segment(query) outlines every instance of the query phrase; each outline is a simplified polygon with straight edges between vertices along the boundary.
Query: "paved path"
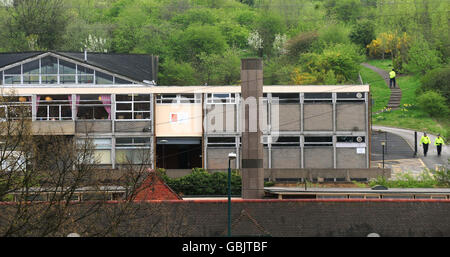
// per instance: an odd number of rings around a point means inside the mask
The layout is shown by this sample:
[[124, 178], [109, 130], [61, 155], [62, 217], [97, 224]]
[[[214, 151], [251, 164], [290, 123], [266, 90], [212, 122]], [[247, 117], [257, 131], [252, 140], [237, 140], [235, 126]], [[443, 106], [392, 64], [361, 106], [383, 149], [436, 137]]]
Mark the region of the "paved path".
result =
[[[421, 136], [424, 134], [418, 131], [418, 156], [423, 162], [427, 168], [435, 170], [438, 167], [445, 167], [450, 168], [449, 160], [450, 158], [450, 147], [446, 141], [447, 145], [444, 145], [440, 157], [437, 156], [437, 151], [434, 143], [437, 135], [428, 134], [432, 142], [429, 148], [428, 152], [427, 157], [423, 157], [423, 148], [419, 145]], [[375, 130], [385, 131], [391, 133], [401, 136], [411, 147], [411, 149], [414, 149], [414, 131], [412, 130], [398, 128], [379, 126], [374, 125], [371, 127]]]
[[[393, 109], [397, 109], [400, 105], [401, 98], [402, 96], [402, 92], [398, 83], [398, 81], [396, 81], [396, 87], [394, 88], [390, 88], [391, 92], [389, 101], [387, 107]], [[390, 80], [388, 72], [384, 70], [366, 63], [362, 63], [361, 65], [370, 69], [377, 73], [384, 79], [387, 86], [389, 87]]]

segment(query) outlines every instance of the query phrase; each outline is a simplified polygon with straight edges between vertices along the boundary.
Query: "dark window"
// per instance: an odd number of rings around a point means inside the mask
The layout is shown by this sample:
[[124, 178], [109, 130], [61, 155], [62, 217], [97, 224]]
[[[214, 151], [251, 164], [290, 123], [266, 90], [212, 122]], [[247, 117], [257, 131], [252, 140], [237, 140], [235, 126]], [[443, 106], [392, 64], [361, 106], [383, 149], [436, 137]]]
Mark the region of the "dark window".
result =
[[361, 143], [365, 142], [365, 137], [363, 136], [338, 136], [337, 138], [337, 142], [342, 142], [357, 143]]

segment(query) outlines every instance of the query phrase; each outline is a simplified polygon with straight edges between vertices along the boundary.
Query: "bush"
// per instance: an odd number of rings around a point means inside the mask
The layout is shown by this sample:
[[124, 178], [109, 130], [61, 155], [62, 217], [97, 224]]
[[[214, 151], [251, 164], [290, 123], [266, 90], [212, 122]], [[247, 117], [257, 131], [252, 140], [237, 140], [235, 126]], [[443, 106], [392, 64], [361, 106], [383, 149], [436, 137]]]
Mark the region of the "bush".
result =
[[421, 81], [421, 88], [416, 93], [421, 94], [426, 91], [431, 90], [438, 92], [445, 97], [448, 105], [450, 105], [450, 89], [449, 85], [450, 77], [450, 67], [446, 67], [444, 68], [440, 68], [434, 69], [426, 73], [423, 77]]
[[[165, 175], [165, 172], [160, 170], [160, 173], [162, 177], [168, 185], [170, 187], [179, 194], [184, 195], [228, 195], [228, 176], [227, 172], [218, 172], [210, 173], [204, 169], [198, 168], [192, 169], [192, 173], [186, 176], [179, 178], [172, 179]], [[241, 177], [236, 171], [232, 171], [231, 178], [231, 195], [241, 195], [241, 184], [242, 182]]]
[[287, 47], [288, 55], [289, 59], [297, 61], [301, 54], [307, 52], [310, 48], [312, 44], [318, 37], [318, 33], [314, 31], [312, 32], [307, 32], [299, 34], [290, 39], [287, 43]]
[[350, 33], [349, 37], [352, 42], [365, 48], [368, 45], [372, 42], [372, 40], [376, 38], [375, 31], [375, 27], [373, 22], [368, 20], [357, 23], [356, 25], [355, 25]]
[[427, 41], [422, 38], [419, 38], [413, 42], [408, 52], [407, 63], [404, 67], [407, 72], [418, 74], [424, 74], [428, 71], [440, 67], [440, 59], [438, 53], [438, 51], [431, 49]]
[[436, 117], [442, 116], [443, 118], [448, 112], [448, 107], [446, 103], [446, 99], [441, 95], [438, 93], [434, 91], [428, 91], [423, 94], [417, 97], [417, 100], [418, 106], [431, 115], [431, 116]]

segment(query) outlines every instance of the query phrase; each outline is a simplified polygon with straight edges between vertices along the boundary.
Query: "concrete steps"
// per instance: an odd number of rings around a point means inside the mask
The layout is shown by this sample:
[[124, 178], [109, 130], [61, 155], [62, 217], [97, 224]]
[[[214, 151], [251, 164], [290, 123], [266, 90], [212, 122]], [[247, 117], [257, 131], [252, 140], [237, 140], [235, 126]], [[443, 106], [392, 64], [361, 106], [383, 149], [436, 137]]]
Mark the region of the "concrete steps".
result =
[[391, 93], [389, 101], [387, 107], [393, 109], [397, 109], [399, 108], [402, 96], [402, 92], [400, 88], [398, 87], [396, 88], [391, 88]]

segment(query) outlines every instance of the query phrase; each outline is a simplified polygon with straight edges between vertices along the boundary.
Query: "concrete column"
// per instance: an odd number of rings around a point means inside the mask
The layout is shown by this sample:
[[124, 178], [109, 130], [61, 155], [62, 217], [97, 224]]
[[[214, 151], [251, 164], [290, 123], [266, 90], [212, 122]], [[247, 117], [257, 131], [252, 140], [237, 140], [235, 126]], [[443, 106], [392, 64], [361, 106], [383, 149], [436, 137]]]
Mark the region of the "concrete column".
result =
[[263, 82], [262, 59], [250, 58], [241, 60], [241, 76], [242, 112], [243, 116], [242, 147], [242, 161], [241, 165], [242, 175], [242, 199], [260, 199], [264, 197], [264, 176], [263, 159], [264, 157], [262, 139], [262, 133], [259, 121], [260, 117], [259, 99], [263, 97]]

